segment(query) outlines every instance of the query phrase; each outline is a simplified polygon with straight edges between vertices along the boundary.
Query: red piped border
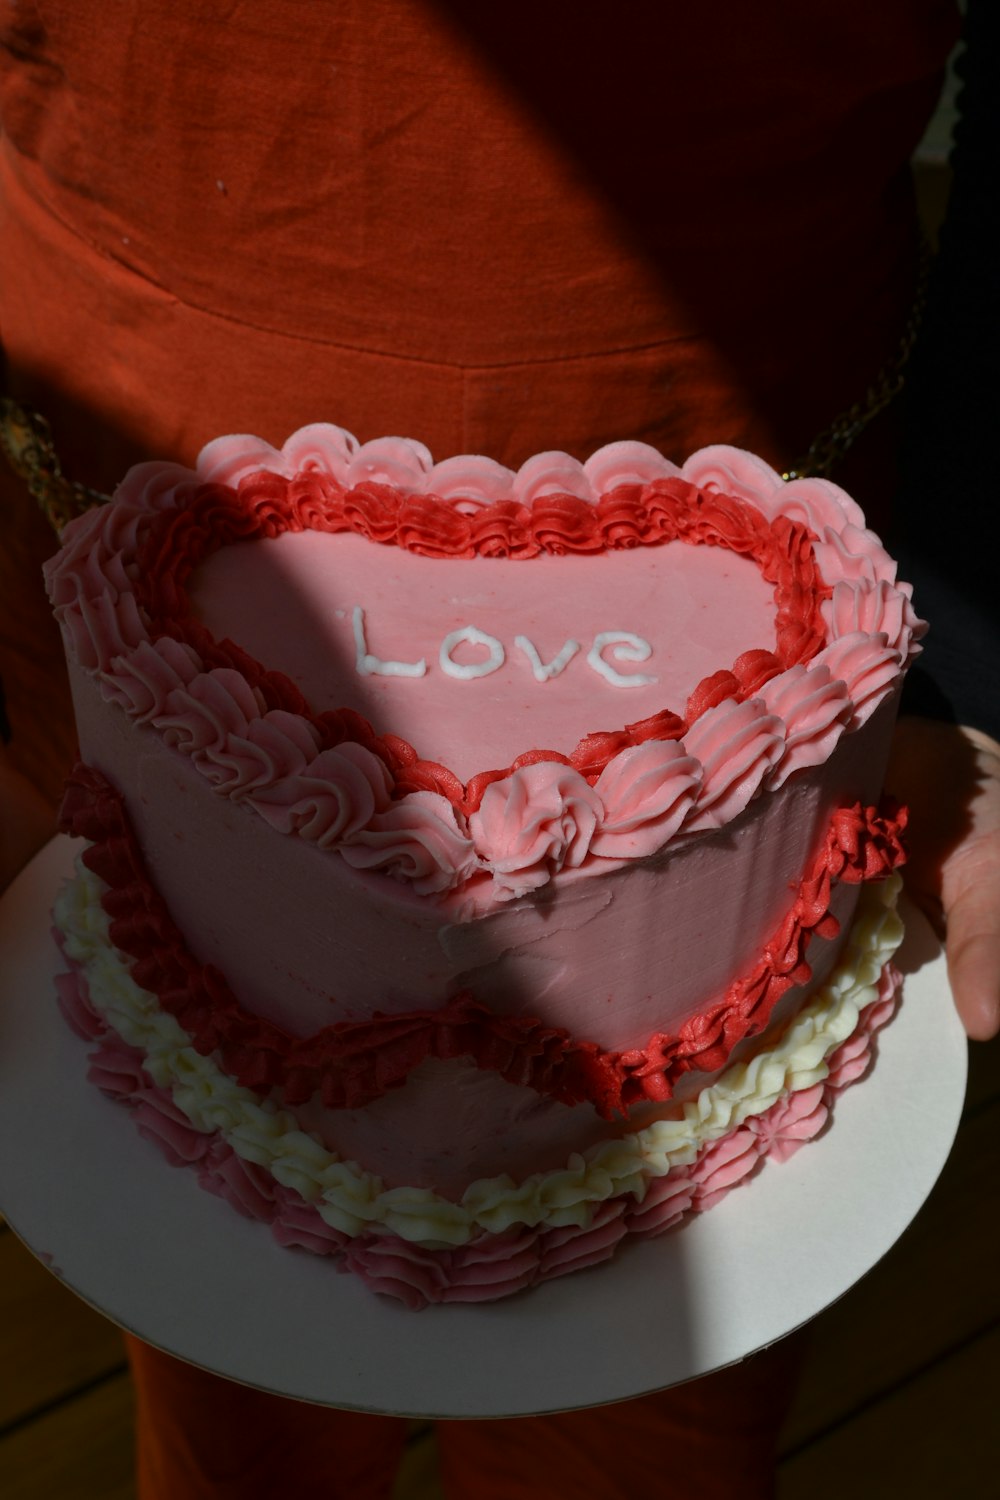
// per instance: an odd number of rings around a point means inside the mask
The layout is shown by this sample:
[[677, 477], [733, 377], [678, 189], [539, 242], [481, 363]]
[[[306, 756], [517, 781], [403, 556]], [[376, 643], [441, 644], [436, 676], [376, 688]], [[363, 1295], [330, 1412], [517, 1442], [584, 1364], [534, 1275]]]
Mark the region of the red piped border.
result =
[[[615, 754], [651, 739], [679, 739], [706, 710], [725, 700], [744, 701], [779, 673], [814, 656], [827, 640], [820, 606], [830, 593], [816, 566], [813, 533], [784, 515], [770, 521], [745, 500], [699, 489], [679, 476], [617, 487], [592, 504], [570, 494], [546, 494], [526, 506], [511, 500], [499, 500], [468, 515], [438, 497], [411, 495], [372, 481], [346, 490], [324, 473], [303, 473], [290, 480], [265, 470], [245, 477], [236, 489], [216, 483], [203, 484], [152, 519], [136, 561], [135, 598], [148, 617], [150, 638], [170, 637], [190, 645], [207, 668], [233, 667], [259, 692], [268, 710], [280, 709], [302, 716], [319, 732], [325, 749], [355, 741], [380, 757], [391, 773], [396, 796], [424, 789], [442, 794], [466, 816], [477, 809], [488, 784], [540, 759], [570, 765], [593, 783]], [[378, 734], [361, 713], [348, 709], [315, 713], [289, 677], [267, 668], [230, 640], [217, 641], [193, 615], [186, 587], [195, 568], [214, 551], [235, 541], [261, 540], [303, 530], [354, 534], [431, 559], [486, 557], [525, 560], [542, 555], [584, 554], [661, 545], [671, 541], [723, 547], [754, 561], [775, 592], [775, 650], [752, 649], [700, 682], [688, 699], [683, 717], [667, 709], [619, 730], [587, 734], [569, 754], [532, 748], [505, 767], [479, 772], [465, 785], [450, 768], [421, 758], [411, 743], [391, 733]]]
[[811, 936], [834, 937], [839, 927], [829, 908], [833, 884], [884, 879], [903, 862], [902, 836], [907, 812], [887, 802], [881, 811], [856, 804], [834, 813], [822, 848], [800, 884], [789, 911], [751, 974], [733, 983], [723, 999], [672, 1034], [656, 1033], [642, 1049], [621, 1053], [609, 1051], [535, 1018], [498, 1016], [464, 990], [441, 1008], [332, 1024], [308, 1038], [298, 1038], [242, 1008], [219, 970], [196, 962], [148, 876], [120, 795], [98, 771], [79, 764], [70, 778], [61, 814], [62, 830], [91, 841], [83, 862], [109, 886], [102, 903], [111, 921], [111, 940], [130, 960], [131, 977], [175, 1017], [201, 1055], [217, 1053], [225, 1071], [238, 1082], [263, 1094], [277, 1088], [290, 1106], [319, 1094], [327, 1108], [360, 1108], [398, 1086], [427, 1058], [469, 1058], [479, 1067], [570, 1106], [589, 1101], [603, 1118], [611, 1118], [643, 1100], [668, 1101], [681, 1077], [690, 1070], [712, 1072], [724, 1066], [736, 1043], [763, 1030], [783, 993], [812, 977], [805, 956]]

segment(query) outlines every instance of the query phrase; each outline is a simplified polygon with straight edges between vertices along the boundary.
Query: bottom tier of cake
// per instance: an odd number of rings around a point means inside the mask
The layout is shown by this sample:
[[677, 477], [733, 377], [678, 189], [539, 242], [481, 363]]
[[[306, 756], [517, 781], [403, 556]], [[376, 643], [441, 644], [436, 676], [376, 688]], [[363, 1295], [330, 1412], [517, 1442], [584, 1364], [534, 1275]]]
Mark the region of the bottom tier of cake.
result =
[[73, 1029], [90, 1042], [89, 1077], [102, 1091], [128, 1106], [138, 1130], [173, 1164], [192, 1168], [200, 1185], [224, 1198], [242, 1215], [268, 1223], [278, 1243], [331, 1257], [373, 1289], [418, 1308], [430, 1303], [493, 1300], [610, 1258], [629, 1237], [656, 1235], [715, 1205], [733, 1186], [748, 1181], [766, 1160], [783, 1161], [826, 1128], [835, 1096], [871, 1067], [874, 1034], [894, 1013], [900, 981], [891, 961], [903, 937], [896, 909], [899, 876], [865, 887], [839, 964], [776, 1039], [725, 1071], [694, 1098], [631, 1130], [623, 1123], [605, 1141], [569, 1158], [564, 1167], [516, 1181], [507, 1176], [478, 1180], [455, 1201], [429, 1189], [394, 1185], [331, 1152], [280, 1105], [235, 1082], [193, 1047], [179, 1024], [130, 974], [127, 960], [112, 944], [102, 881], [80, 862], [76, 877], [58, 896], [54, 922], [69, 969], [58, 980], [61, 1007]]

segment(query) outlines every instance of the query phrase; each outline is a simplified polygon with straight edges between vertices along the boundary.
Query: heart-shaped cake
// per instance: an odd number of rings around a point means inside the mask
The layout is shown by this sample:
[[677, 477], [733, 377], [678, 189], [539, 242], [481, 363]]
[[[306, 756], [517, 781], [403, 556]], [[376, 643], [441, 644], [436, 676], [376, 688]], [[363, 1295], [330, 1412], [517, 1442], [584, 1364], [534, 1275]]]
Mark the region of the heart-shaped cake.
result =
[[433, 462], [421, 444], [391, 438], [360, 445], [343, 429], [317, 424], [276, 450], [252, 437], [221, 438], [204, 449], [195, 470], [150, 463], [131, 470], [111, 503], [68, 526], [47, 578], [70, 664], [83, 759], [66, 795], [65, 826], [90, 842], [56, 915], [72, 967], [62, 997], [72, 1024], [95, 1040], [94, 1081], [129, 1104], [145, 1132], [284, 1241], [341, 1256], [373, 1285], [413, 1303], [497, 1296], [607, 1256], [627, 1233], [652, 1233], [709, 1204], [766, 1154], [783, 1155], [821, 1128], [833, 1091], [863, 1071], [870, 1031], [890, 1014], [900, 815], [877, 805], [900, 680], [922, 630], [890, 560], [848, 496], [823, 480], [784, 481], [758, 459], [726, 447], [701, 451], [679, 468], [641, 443], [613, 443], [582, 464], [561, 453], [539, 454], [514, 473], [480, 456]]

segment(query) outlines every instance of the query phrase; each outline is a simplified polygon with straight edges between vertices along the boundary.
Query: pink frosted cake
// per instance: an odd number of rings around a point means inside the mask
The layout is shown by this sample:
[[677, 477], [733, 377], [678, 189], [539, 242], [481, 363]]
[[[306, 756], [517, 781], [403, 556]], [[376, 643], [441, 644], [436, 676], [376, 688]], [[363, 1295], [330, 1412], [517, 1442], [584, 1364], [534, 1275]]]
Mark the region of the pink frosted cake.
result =
[[65, 797], [64, 827], [87, 842], [55, 914], [70, 971], [58, 981], [65, 1015], [90, 1044], [90, 1076], [164, 1153], [287, 1245], [318, 1252], [410, 1305], [495, 1298], [609, 1257], [628, 1236], [651, 1236], [712, 1204], [768, 1157], [785, 1158], [824, 1127], [834, 1095], [867, 1069], [873, 1034], [895, 1005], [901, 814], [878, 803], [899, 685], [921, 629], [892, 563], [848, 496], [822, 480], [785, 483], [761, 461], [731, 448], [704, 449], [679, 468], [640, 443], [611, 444], [582, 465], [560, 453], [539, 454], [514, 473], [480, 456], [433, 461], [419, 444], [391, 438], [360, 445], [344, 430], [322, 424], [297, 432], [280, 451], [248, 436], [211, 442], [195, 469], [148, 463], [130, 471], [112, 503], [71, 524], [47, 573], [73, 680], [82, 759]]

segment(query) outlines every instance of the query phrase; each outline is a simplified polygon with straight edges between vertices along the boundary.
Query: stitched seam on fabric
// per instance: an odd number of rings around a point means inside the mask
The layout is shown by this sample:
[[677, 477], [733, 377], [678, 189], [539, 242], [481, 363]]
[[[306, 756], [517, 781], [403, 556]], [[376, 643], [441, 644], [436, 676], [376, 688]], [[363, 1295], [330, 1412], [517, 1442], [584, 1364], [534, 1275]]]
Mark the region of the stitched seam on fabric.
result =
[[108, 261], [176, 306], [248, 331], [282, 339], [289, 342], [339, 350], [431, 368], [467, 374], [606, 359], [617, 356], [699, 341], [700, 335], [689, 333], [594, 351], [477, 364], [427, 359], [416, 355], [399, 353], [358, 344], [325, 339], [304, 333], [292, 333], [267, 325], [240, 319], [230, 314], [181, 297], [150, 276], [121, 259], [106, 246], [92, 239], [64, 217], [48, 199], [41, 196], [17, 173], [17, 178], [22, 190], [62, 228], [101, 259]]

